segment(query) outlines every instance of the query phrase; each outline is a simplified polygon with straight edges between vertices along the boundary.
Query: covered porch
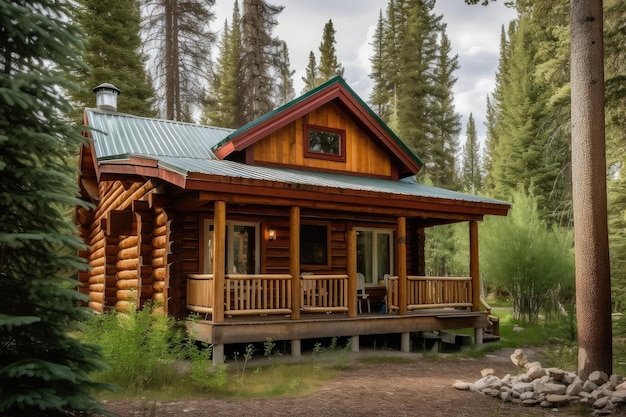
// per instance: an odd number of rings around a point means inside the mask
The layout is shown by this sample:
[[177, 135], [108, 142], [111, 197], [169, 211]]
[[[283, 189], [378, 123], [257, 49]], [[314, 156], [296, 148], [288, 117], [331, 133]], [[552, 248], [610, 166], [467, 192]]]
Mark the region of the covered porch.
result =
[[[288, 262], [288, 273], [229, 273], [225, 262], [211, 262], [211, 273], [187, 273], [186, 278], [186, 308], [194, 318], [187, 323], [194, 338], [213, 344], [214, 364], [223, 361], [224, 344], [262, 342], [268, 339], [290, 341], [292, 355], [301, 355], [301, 339], [343, 336], [352, 337], [352, 349], [358, 351], [360, 335], [395, 333], [401, 334], [402, 350], [410, 351], [410, 333], [447, 329], [474, 328], [476, 344], [482, 343], [483, 328], [488, 325], [488, 314], [481, 302], [478, 260], [478, 215], [468, 221], [470, 275], [466, 277], [433, 277], [409, 274], [411, 249], [407, 248], [407, 218], [403, 216], [395, 217], [393, 240], [393, 273], [365, 288], [366, 297], [372, 300], [377, 296], [381, 304], [368, 309], [366, 301], [359, 291], [357, 264], [357, 228], [348, 226], [345, 232], [345, 268], [332, 267], [332, 272], [304, 270], [301, 260], [301, 216], [299, 207], [291, 207], [289, 211], [288, 248], [285, 258]], [[227, 259], [227, 203], [217, 200], [213, 205], [211, 256], [215, 259]], [[442, 224], [451, 223], [450, 219], [438, 219]], [[424, 269], [413, 266], [412, 271]], [[417, 251], [415, 242], [411, 248]]]

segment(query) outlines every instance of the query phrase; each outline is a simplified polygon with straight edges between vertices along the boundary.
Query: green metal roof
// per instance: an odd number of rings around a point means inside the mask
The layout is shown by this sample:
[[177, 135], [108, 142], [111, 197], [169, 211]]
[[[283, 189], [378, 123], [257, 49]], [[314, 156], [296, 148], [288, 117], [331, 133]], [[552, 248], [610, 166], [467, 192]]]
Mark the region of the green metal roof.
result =
[[86, 109], [85, 112], [96, 152], [97, 160], [113, 159], [120, 155], [146, 155], [180, 157], [185, 158], [216, 159], [212, 147], [233, 131], [232, 129], [219, 128], [159, 119], [155, 119], [140, 117], [97, 109]]
[[212, 175], [275, 182], [289, 184], [296, 186], [308, 185], [312, 186], [395, 194], [433, 198], [439, 198], [460, 201], [509, 205], [509, 203], [484, 197], [457, 192], [430, 186], [419, 183], [412, 177], [397, 181], [359, 176], [316, 172], [293, 169], [286, 169], [249, 165], [227, 160], [206, 160], [186, 158], [162, 157], [148, 157], [157, 160], [159, 167], [184, 175], [196, 174]]

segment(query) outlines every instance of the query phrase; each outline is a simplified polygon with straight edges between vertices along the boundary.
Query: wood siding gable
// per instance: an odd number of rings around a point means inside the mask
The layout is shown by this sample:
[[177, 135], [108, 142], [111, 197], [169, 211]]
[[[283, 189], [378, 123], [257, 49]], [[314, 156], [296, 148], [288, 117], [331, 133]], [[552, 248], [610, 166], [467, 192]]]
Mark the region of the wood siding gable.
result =
[[[420, 170], [422, 163], [402, 142], [348, 86], [341, 77], [336, 77], [318, 88], [265, 116], [254, 121], [231, 134], [213, 149], [218, 159], [227, 159], [236, 158], [243, 153], [247, 164], [253, 164], [338, 172], [392, 179], [396, 179], [414, 175]], [[303, 128], [306, 124], [344, 130], [346, 134], [346, 158], [345, 163], [314, 158], [305, 158], [303, 148]]]

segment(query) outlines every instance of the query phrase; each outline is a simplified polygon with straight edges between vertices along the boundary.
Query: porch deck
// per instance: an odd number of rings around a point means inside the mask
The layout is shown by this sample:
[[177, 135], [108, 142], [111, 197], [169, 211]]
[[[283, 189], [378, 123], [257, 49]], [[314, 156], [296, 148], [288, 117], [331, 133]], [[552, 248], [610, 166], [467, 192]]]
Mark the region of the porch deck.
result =
[[297, 319], [291, 319], [289, 315], [239, 316], [226, 317], [223, 322], [217, 323], [198, 317], [188, 321], [188, 329], [195, 339], [216, 345], [240, 343], [263, 342], [270, 338], [274, 341], [308, 339], [332, 337], [401, 333], [468, 328], [485, 328], [488, 324], [486, 311], [475, 312], [451, 308], [435, 308], [415, 310], [402, 315], [395, 313], [365, 313], [350, 318], [347, 313], [313, 313], [304, 315]]

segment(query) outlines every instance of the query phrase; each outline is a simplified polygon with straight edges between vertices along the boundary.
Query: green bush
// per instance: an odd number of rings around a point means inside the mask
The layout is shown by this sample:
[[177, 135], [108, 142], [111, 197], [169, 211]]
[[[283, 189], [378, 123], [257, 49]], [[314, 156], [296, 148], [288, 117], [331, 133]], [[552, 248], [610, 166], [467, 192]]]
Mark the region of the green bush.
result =
[[548, 226], [540, 217], [536, 202], [530, 197], [518, 191], [513, 197], [513, 207], [507, 218], [487, 219], [481, 234], [481, 263], [485, 285], [503, 289], [509, 294], [515, 319], [525, 323], [537, 323], [540, 313], [550, 316], [562, 314], [563, 306], [573, 304], [575, 283], [572, 232], [565, 229]]
[[175, 329], [175, 324], [172, 318], [162, 314], [153, 313], [153, 306], [149, 305], [140, 310], [123, 313], [100, 314], [85, 330], [84, 335], [87, 340], [100, 345], [108, 368], [100, 374], [99, 378], [107, 382], [115, 384], [126, 390], [138, 392], [146, 389], [162, 387], [178, 376], [175, 363], [182, 355], [181, 347], [184, 333]]

